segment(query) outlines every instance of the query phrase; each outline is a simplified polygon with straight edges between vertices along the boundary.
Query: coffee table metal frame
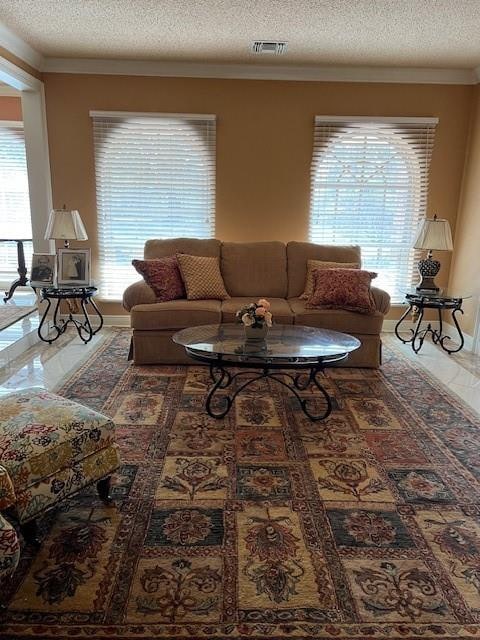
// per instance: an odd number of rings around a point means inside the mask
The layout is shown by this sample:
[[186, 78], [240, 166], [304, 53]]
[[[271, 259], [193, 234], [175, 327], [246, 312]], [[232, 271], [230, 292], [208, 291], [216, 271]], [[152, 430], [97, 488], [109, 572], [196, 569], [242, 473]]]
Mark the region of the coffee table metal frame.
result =
[[[251, 384], [262, 379], [269, 379], [274, 380], [289, 390], [297, 399], [305, 415], [312, 421], [318, 421], [326, 419], [332, 411], [332, 401], [326, 390], [320, 383], [317, 377], [327, 365], [334, 364], [347, 358], [348, 353], [312, 358], [274, 358], [270, 359], [248, 353], [248, 360], [244, 361], [230, 358], [224, 354], [209, 354], [205, 352], [196, 350], [187, 346], [186, 353], [191, 357], [202, 362], [208, 362], [210, 367], [210, 376], [214, 384], [209, 391], [206, 401], [206, 410], [209, 416], [220, 419], [227, 415], [236, 397]], [[316, 398], [302, 398], [298, 391], [304, 391], [312, 384], [319, 390], [326, 402], [326, 407], [320, 414], [313, 413], [308, 407], [309, 402], [314, 402]], [[225, 405], [224, 410], [215, 410], [212, 406], [216, 394], [229, 388], [236, 380], [247, 377], [234, 391], [231, 395], [220, 395]], [[284, 369], [304, 370], [308, 368], [308, 372], [303, 372], [293, 375]], [[231, 374], [227, 367], [246, 369], [251, 371], [241, 371]], [[283, 378], [288, 378], [291, 383], [286, 382]], [[258, 373], [250, 370], [259, 369]]]

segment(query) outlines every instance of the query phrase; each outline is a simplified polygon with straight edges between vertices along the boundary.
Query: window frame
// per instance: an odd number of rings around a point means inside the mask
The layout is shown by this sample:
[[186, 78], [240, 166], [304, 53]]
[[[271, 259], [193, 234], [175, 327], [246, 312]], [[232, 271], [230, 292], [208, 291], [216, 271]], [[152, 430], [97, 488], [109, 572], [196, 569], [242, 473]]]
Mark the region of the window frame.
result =
[[[24, 240], [24, 246], [25, 264], [28, 272], [30, 271], [31, 261], [31, 257], [33, 254], [33, 232], [32, 217], [30, 201], [30, 191], [27, 160], [24, 125], [23, 120], [0, 120], [0, 129], [5, 129], [22, 132], [21, 138], [23, 142], [23, 146], [25, 153], [25, 171], [24, 175], [26, 184], [26, 190], [23, 195], [26, 195], [26, 206], [25, 211], [28, 215], [30, 233], [26, 234], [25, 233], [17, 234], [18, 238], [0, 231], [0, 236], [3, 238], [19, 239]], [[0, 243], [0, 254], [6, 255], [9, 254], [9, 258], [7, 264], [12, 266], [12, 272], [6, 271], [5, 276], [1, 276], [4, 271], [0, 270], [0, 287], [9, 287], [12, 281], [18, 278], [18, 267], [17, 244], [13, 242]]]
[[[394, 304], [400, 303], [403, 298], [403, 289], [410, 286], [415, 278], [415, 260], [419, 253], [413, 249], [413, 240], [417, 226], [426, 214], [428, 193], [430, 164], [438, 118], [349, 116], [315, 116], [314, 138], [311, 168], [311, 186], [309, 220], [309, 241], [330, 244], [349, 244], [362, 245], [360, 222], [358, 228], [350, 225], [351, 235], [349, 241], [335, 243], [335, 239], [326, 237], [319, 228], [318, 220], [323, 216], [318, 194], [322, 192], [321, 177], [327, 178], [323, 190], [326, 194], [331, 184], [331, 193], [341, 200], [325, 211], [325, 219], [330, 218], [330, 227], [341, 214], [342, 202], [349, 188], [347, 184], [328, 182], [328, 173], [338, 160], [333, 159], [332, 145], [337, 145], [344, 135], [352, 149], [355, 135], [359, 137], [377, 136], [380, 144], [387, 142], [389, 147], [394, 148], [404, 166], [408, 166], [409, 178], [416, 185], [410, 188], [405, 198], [411, 201], [411, 245], [408, 238], [409, 253], [405, 255], [402, 245], [406, 241], [383, 245], [386, 253], [397, 254], [395, 258], [402, 272], [405, 271], [406, 282], [402, 285], [396, 275], [392, 284], [392, 300]], [[393, 193], [388, 181], [383, 186], [358, 179], [356, 183], [352, 182], [351, 190], [356, 189], [357, 193], [352, 199], [354, 209], [360, 206], [361, 200], [377, 189], [385, 194]], [[375, 243], [370, 246], [363, 240], [363, 246], [368, 248], [373, 256]], [[381, 260], [382, 246], [376, 250], [376, 260]], [[398, 216], [398, 205], [390, 205], [394, 215]], [[404, 234], [409, 233], [408, 220], [402, 228]], [[388, 198], [384, 198], [384, 211], [389, 211]], [[399, 187], [395, 197], [405, 188], [405, 181]], [[346, 160], [346, 171], [355, 164], [354, 156], [350, 166]], [[364, 154], [364, 161], [369, 162], [371, 152]], [[384, 279], [393, 279], [387, 270]], [[374, 266], [366, 264], [366, 268], [377, 270]], [[362, 260], [365, 261], [366, 254], [362, 252]], [[398, 166], [391, 174], [399, 171]], [[405, 153], [401, 150], [405, 144]], [[332, 154], [330, 158], [324, 152]], [[322, 159], [326, 163], [322, 168]], [[416, 163], [412, 170], [412, 162]], [[368, 173], [368, 166], [364, 173]], [[351, 221], [355, 214], [351, 214]]]
[[[93, 130], [97, 208], [97, 224], [99, 259], [97, 272], [99, 276], [99, 298], [108, 301], [121, 301], [123, 290], [134, 281], [139, 279], [131, 264], [131, 259], [143, 257], [143, 247], [146, 240], [154, 238], [170, 238], [189, 234], [185, 224], [193, 213], [192, 220], [198, 220], [198, 228], [189, 233], [199, 237], [212, 238], [215, 234], [216, 177], [216, 115], [210, 114], [105, 111], [91, 111]], [[108, 140], [108, 135], [98, 133], [102, 128], [115, 127], [115, 121], [126, 129], [126, 143], [135, 142], [134, 125], [154, 129], [159, 141], [168, 139], [170, 126], [174, 136], [175, 121], [181, 124], [178, 146], [180, 153], [164, 147], [164, 154], [146, 146], [138, 153], [136, 159], [143, 161], [142, 152], [149, 169], [145, 174], [153, 178], [154, 192], [151, 201], [153, 206], [144, 208], [150, 212], [146, 234], [140, 239], [136, 237], [132, 247], [130, 259], [123, 266], [127, 277], [124, 284], [120, 284], [120, 276], [116, 282], [103, 279], [108, 261], [110, 238], [106, 238], [105, 216], [113, 217], [102, 192], [101, 162], [105, 163], [105, 158], [101, 159], [100, 145]], [[167, 160], [173, 157], [183, 161], [182, 170], [186, 170], [188, 163], [187, 154], [181, 154], [182, 143], [191, 154], [193, 170], [191, 175], [180, 173], [180, 183], [173, 183], [170, 199], [172, 203], [188, 188], [197, 187], [186, 201], [180, 196], [182, 215], [173, 227], [169, 216], [174, 209], [161, 194], [166, 182], [171, 177], [177, 177]], [[162, 164], [162, 158], [167, 167], [157, 183], [155, 179], [154, 168]], [[160, 213], [156, 232], [151, 217]], [[203, 222], [194, 210], [198, 208], [202, 210]], [[119, 246], [118, 253], [125, 250], [124, 243]], [[135, 179], [136, 168], [131, 174], [133, 183]], [[188, 176], [183, 186], [181, 182], [184, 175]], [[141, 194], [145, 201], [150, 200], [145, 194]], [[195, 204], [195, 200], [200, 200], [200, 205]], [[109, 190], [104, 181], [103, 188]], [[194, 128], [198, 122], [198, 132]]]

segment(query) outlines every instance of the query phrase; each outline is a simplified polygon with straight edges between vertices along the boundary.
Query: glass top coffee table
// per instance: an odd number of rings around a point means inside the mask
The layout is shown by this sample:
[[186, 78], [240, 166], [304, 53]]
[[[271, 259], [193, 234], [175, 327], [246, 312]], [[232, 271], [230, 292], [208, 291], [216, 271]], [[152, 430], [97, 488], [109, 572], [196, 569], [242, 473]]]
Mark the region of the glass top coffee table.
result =
[[[288, 389], [296, 396], [304, 413], [313, 421], [326, 419], [332, 409], [332, 402], [327, 392], [316, 377], [324, 368], [346, 359], [348, 354], [361, 346], [360, 341], [350, 335], [334, 331], [295, 325], [275, 325], [269, 329], [266, 341], [246, 341], [243, 325], [233, 323], [196, 326], [177, 332], [173, 337], [174, 342], [184, 346], [187, 354], [194, 359], [209, 364], [212, 384], [206, 399], [206, 410], [213, 418], [223, 418], [229, 411], [237, 395], [255, 381], [266, 378], [274, 380]], [[326, 404], [320, 413], [313, 413], [307, 406], [314, 399], [302, 398], [299, 392], [306, 390], [310, 385], [314, 385], [323, 397]], [[246, 371], [229, 372], [231, 368], [250, 369]], [[234, 390], [230, 396], [223, 392], [230, 387]], [[297, 373], [291, 373], [287, 370], [304, 370]], [[220, 404], [220, 408], [213, 408], [213, 403]]]

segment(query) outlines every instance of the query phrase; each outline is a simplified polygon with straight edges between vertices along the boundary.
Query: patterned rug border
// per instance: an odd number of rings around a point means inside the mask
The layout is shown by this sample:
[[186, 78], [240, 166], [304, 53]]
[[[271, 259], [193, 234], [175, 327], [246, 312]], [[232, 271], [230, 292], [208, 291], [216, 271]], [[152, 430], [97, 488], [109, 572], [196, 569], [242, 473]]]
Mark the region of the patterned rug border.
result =
[[[436, 377], [426, 368], [420, 363], [418, 366], [402, 352], [400, 344], [391, 344], [387, 345], [383, 345], [384, 354], [389, 351], [393, 353], [397, 358], [420, 378], [441, 393], [447, 396], [452, 405], [461, 410], [471, 421], [476, 423], [480, 428], [480, 416], [466, 401], [461, 398], [444, 383]], [[385, 362], [381, 365], [379, 370], [383, 377], [387, 377], [382, 368], [389, 363]]]

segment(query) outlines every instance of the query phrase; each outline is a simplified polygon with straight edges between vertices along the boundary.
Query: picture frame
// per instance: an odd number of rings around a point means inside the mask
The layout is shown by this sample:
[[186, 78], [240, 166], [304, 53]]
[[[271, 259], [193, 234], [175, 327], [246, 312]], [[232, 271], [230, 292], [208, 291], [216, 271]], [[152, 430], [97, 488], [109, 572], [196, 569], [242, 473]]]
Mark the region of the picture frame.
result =
[[83, 287], [90, 286], [90, 274], [91, 252], [90, 248], [84, 249], [60, 248], [57, 253], [58, 259], [58, 276], [57, 280], [58, 286], [69, 287]]
[[32, 258], [29, 283], [32, 287], [51, 287], [55, 285], [56, 265], [56, 254], [33, 253]]

